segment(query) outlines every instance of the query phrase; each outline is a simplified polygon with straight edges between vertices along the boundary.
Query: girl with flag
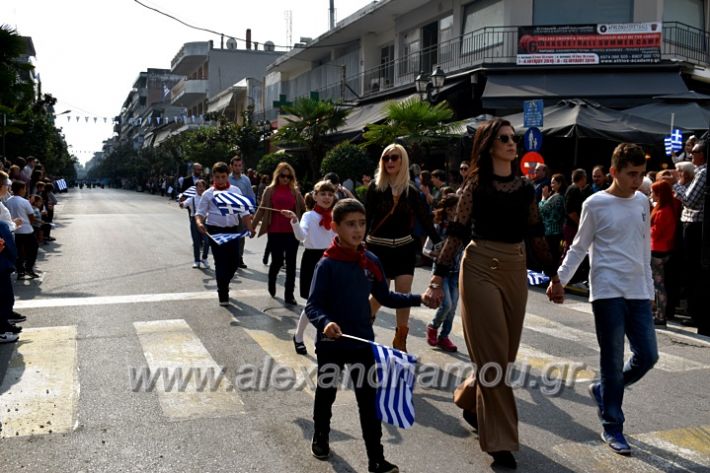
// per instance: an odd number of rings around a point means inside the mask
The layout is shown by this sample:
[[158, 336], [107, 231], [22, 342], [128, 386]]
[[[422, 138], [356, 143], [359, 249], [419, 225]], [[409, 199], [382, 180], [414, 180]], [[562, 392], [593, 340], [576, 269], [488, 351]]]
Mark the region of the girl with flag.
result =
[[[181, 208], [187, 208], [190, 216], [190, 229], [193, 245], [193, 250], [194, 262], [191, 268], [200, 268], [200, 265], [207, 269], [208, 267], [209, 238], [198, 231], [196, 221], [197, 208], [199, 207], [203, 195], [206, 190], [206, 182], [202, 179], [195, 180], [195, 194], [187, 198], [179, 204]], [[200, 259], [200, 252], [202, 255]]]

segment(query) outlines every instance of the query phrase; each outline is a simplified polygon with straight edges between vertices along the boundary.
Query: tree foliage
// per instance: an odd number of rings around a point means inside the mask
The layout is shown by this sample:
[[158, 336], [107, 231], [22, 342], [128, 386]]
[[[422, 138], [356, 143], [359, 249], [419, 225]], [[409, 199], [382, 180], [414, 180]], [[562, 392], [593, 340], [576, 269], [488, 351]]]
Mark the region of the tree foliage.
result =
[[287, 147], [294, 146], [303, 148], [307, 151], [310, 162], [311, 177], [317, 176], [327, 149], [327, 135], [343, 125], [349, 113], [348, 109], [338, 107], [331, 100], [320, 100], [308, 97], [303, 97], [295, 100], [293, 104], [282, 107], [284, 112], [294, 117], [286, 119], [288, 124], [280, 128], [276, 138], [279, 145]]
[[321, 174], [323, 175], [329, 172], [335, 172], [340, 178], [343, 181], [349, 178], [355, 181], [360, 179], [364, 173], [372, 174], [375, 164], [361, 147], [351, 144], [348, 142], [344, 142], [329, 150], [321, 165]]

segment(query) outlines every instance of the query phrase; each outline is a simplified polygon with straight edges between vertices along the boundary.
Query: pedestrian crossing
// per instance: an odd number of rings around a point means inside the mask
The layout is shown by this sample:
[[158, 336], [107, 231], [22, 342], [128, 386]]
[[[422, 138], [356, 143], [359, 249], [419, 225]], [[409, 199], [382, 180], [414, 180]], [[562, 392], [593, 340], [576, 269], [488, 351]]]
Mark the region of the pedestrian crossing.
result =
[[[77, 367], [77, 326], [26, 328], [19, 343], [14, 345], [0, 390], [0, 416], [3, 426], [1, 438], [36, 436], [70, 432], [77, 421], [77, 406], [81, 399], [81, 376]], [[137, 340], [146, 364], [132, 374], [131, 384], [144, 374], [149, 373], [150, 394], [157, 399], [162, 416], [169, 421], [239, 416], [249, 412], [240, 393], [241, 387], [232, 375], [218, 376], [224, 371], [186, 319], [132, 321], [132, 333]], [[311, 400], [314, 395], [315, 378], [314, 329], [310, 325], [306, 331], [305, 342], [309, 350], [309, 356], [296, 355], [290, 335], [298, 317], [297, 312], [285, 309], [250, 313], [249, 303], [263, 297], [262, 291], [250, 290], [232, 294], [241, 302], [240, 307], [234, 307], [237, 318], [232, 320], [275, 365], [287, 367], [295, 373], [296, 383]], [[549, 343], [543, 343], [531, 335], [543, 335], [589, 351], [598, 351], [594, 333], [529, 312], [516, 365], [526, 365], [539, 376], [552, 366], [560, 368], [545, 375], [563, 380], [567, 386], [592, 381], [597, 375], [595, 368], [551, 352]], [[630, 439], [639, 453], [629, 465], [649, 466], [656, 469], [639, 471], [669, 471], [668, 466], [688, 468], [697, 464], [710, 468], [710, 426], [700, 426], [641, 434]], [[410, 351], [420, 357], [420, 363], [440, 367], [443, 372], [453, 371], [468, 362], [460, 319], [456, 319], [451, 335], [459, 346], [459, 353], [452, 354], [428, 347], [420, 329], [433, 318], [433, 310], [413, 307], [411, 315], [413, 331], [408, 341]], [[569, 442], [554, 447], [555, 454], [579, 471], [615, 471], [618, 458], [595, 439], [586, 443]], [[663, 353], [657, 369], [670, 373], [680, 373], [710, 369], [710, 365], [675, 355]], [[382, 309], [375, 327], [377, 340], [389, 345], [393, 334], [394, 312]], [[183, 293], [159, 299], [156, 295], [145, 297], [143, 302], [203, 300], [201, 293]], [[337, 404], [356, 406], [353, 391], [345, 391], [338, 394]], [[139, 304], [133, 296], [114, 296], [108, 303], [119, 304]], [[269, 323], [246, 323], [247, 317], [266, 317]], [[673, 451], [677, 458], [661, 460], [663, 453]], [[584, 466], [579, 458], [593, 458], [596, 463]], [[41, 307], [59, 307], [59, 301], [41, 303]], [[125, 390], [125, 380], [120, 380], [116, 388]], [[418, 386], [415, 393], [422, 393], [430, 388]], [[274, 327], [283, 327], [284, 333], [274, 333]], [[182, 370], [182, 376], [174, 377], [176, 370]], [[224, 317], [226, 313], [215, 313], [215, 317]], [[106, 303], [105, 299], [92, 303]]]

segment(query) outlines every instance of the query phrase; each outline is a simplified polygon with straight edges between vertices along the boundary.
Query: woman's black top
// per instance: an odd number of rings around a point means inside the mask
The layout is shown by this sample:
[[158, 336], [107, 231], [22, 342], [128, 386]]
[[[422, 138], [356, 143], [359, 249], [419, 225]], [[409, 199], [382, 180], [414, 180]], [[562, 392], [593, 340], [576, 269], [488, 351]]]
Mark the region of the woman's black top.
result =
[[410, 184], [407, 193], [403, 193], [398, 200], [394, 211], [389, 216], [394, 204], [394, 199], [390, 186], [383, 192], [378, 190], [373, 180], [368, 187], [365, 203], [368, 235], [384, 238], [400, 238], [412, 235], [417, 219], [430, 238], [437, 244], [441, 239], [433, 226], [432, 216], [418, 190], [414, 185]]
[[558, 262], [554, 262], [547, 246], [543, 223], [539, 213], [533, 186], [530, 182], [520, 177], [511, 175], [506, 177], [494, 176], [492, 183], [479, 185], [474, 191], [471, 181], [466, 182], [457, 207], [455, 221], [449, 224], [447, 237], [437, 261], [435, 275], [446, 276], [449, 272], [454, 256], [459, 248], [473, 239], [510, 243], [519, 243], [529, 238], [536, 255], [543, 264], [545, 273], [550, 276], [556, 274]]

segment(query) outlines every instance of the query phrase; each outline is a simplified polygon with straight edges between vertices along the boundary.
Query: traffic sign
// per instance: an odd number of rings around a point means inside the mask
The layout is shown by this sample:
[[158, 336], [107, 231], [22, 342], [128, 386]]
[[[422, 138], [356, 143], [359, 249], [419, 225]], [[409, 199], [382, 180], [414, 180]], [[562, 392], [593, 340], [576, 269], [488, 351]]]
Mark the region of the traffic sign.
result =
[[532, 176], [536, 168], [539, 164], [544, 164], [544, 160], [543, 156], [539, 153], [535, 151], [531, 151], [524, 154], [522, 158], [520, 164], [521, 171], [525, 175]]
[[535, 99], [533, 100], [527, 100], [523, 102], [524, 123], [524, 127], [528, 128], [531, 127], [543, 127], [543, 117], [544, 107], [542, 99]]
[[539, 128], [535, 127], [531, 127], [525, 132], [523, 142], [523, 146], [525, 151], [540, 151], [542, 144], [542, 133]]

